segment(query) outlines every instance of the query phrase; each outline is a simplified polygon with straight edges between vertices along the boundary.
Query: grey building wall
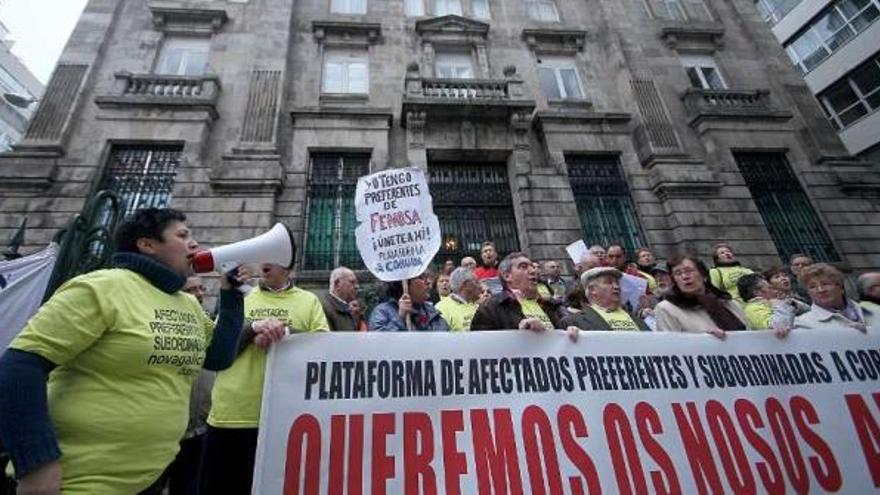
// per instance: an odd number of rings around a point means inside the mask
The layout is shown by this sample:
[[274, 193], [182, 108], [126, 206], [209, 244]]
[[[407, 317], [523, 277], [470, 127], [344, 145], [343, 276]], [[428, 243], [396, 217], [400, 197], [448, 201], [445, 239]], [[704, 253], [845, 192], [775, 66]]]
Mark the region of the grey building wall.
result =
[[[566, 153], [609, 153], [619, 157], [639, 219], [643, 239], [663, 257], [683, 248], [707, 255], [713, 242], [732, 241], [746, 264], [765, 266], [779, 263], [777, 250], [733, 158], [732, 150], [783, 152], [848, 268], [880, 267], [880, 184], [875, 166], [849, 157], [750, 0], [705, 0], [706, 10], [684, 22], [653, 18], [644, 0], [557, 0], [560, 23], [530, 21], [524, 2], [490, 0], [491, 20], [469, 19], [469, 0], [462, 0], [465, 17], [405, 17], [403, 0], [368, 0], [367, 15], [331, 15], [328, 0], [172, 1], [90, 0], [67, 46], [26, 139], [13, 152], [0, 156], [0, 241], [10, 238], [24, 215], [29, 217], [26, 250], [43, 246], [93, 194], [114, 143], [181, 143], [184, 157], [175, 180], [172, 205], [187, 212], [199, 240], [209, 246], [259, 234], [278, 220], [287, 223], [303, 246], [310, 156], [315, 151], [369, 151], [373, 169], [406, 165], [426, 167], [431, 161], [459, 157], [506, 163], [521, 246], [537, 259], [565, 259], [564, 246], [583, 236], [565, 163]], [[149, 80], [165, 34], [207, 32], [213, 37], [205, 77], [195, 78], [200, 94], [191, 99], [132, 93], [133, 81]], [[424, 92], [437, 50], [463, 49], [473, 55], [477, 78], [506, 89], [505, 97], [488, 102], [437, 99]], [[369, 53], [369, 96], [320, 94], [323, 52], [340, 46]], [[678, 55], [697, 52], [713, 55], [733, 92], [732, 108], [717, 108], [706, 94], [692, 92]], [[549, 101], [540, 88], [537, 61], [549, 54], [573, 57], [586, 94], [584, 102]], [[300, 274], [307, 279], [327, 279], [324, 272]]]

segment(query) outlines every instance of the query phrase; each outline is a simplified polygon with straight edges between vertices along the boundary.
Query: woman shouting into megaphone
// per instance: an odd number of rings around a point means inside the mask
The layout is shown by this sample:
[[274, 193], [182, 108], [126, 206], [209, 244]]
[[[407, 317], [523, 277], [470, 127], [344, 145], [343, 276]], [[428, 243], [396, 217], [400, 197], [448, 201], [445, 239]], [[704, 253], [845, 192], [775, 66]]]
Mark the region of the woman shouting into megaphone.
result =
[[221, 283], [219, 314], [216, 325], [209, 320], [194, 297], [180, 290], [191, 273], [190, 259], [199, 247], [185, 223], [186, 215], [174, 209], [146, 209], [137, 211], [117, 229], [112, 268], [94, 271], [69, 280], [44, 304], [0, 359], [0, 439], [10, 453], [20, 493], [138, 493], [151, 485], [174, 458], [187, 424], [190, 389], [201, 368], [220, 370], [229, 367], [235, 358], [239, 334], [243, 326], [243, 295], [231, 287], [240, 281], [224, 277]]

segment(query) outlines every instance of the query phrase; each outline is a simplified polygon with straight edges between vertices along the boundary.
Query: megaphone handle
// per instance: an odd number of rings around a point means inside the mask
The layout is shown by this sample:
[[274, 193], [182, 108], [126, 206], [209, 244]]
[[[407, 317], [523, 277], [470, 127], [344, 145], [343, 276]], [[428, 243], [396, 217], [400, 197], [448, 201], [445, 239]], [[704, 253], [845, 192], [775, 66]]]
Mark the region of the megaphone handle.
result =
[[[406, 323], [407, 331], [412, 331], [412, 325], [411, 312], [408, 312], [405, 319]], [[409, 296], [408, 279], [404, 279], [402, 282], [403, 292], [404, 295]]]

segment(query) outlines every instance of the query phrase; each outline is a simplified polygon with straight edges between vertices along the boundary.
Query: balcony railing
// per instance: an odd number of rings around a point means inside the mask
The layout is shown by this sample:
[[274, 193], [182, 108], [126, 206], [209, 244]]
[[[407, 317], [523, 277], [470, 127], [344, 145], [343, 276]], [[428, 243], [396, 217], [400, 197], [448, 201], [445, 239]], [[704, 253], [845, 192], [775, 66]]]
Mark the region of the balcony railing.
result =
[[134, 74], [126, 72], [115, 73], [116, 80], [111, 94], [97, 97], [95, 101], [102, 108], [117, 108], [127, 106], [173, 107], [179, 109], [209, 110], [212, 116], [216, 119], [216, 104], [220, 90], [220, 81], [216, 75], [190, 76], [146, 74]]
[[768, 90], [764, 89], [754, 90], [717, 90], [690, 88], [682, 96], [683, 103], [693, 119], [705, 118], [728, 119], [781, 119], [788, 120], [792, 115], [788, 112], [777, 110], [772, 107]]
[[507, 116], [511, 110], [520, 111], [534, 109], [535, 101], [525, 97], [523, 90], [523, 82], [515, 76], [515, 68], [506, 70], [504, 79], [459, 79], [425, 78], [412, 71], [405, 78], [404, 116], [408, 110], [419, 109], [431, 115], [448, 117], [470, 115], [479, 108], [479, 116], [491, 118]]
[[449, 98], [471, 100], [501, 100], [509, 98], [509, 81], [497, 80], [453, 79], [421, 79], [421, 96], [432, 98]]

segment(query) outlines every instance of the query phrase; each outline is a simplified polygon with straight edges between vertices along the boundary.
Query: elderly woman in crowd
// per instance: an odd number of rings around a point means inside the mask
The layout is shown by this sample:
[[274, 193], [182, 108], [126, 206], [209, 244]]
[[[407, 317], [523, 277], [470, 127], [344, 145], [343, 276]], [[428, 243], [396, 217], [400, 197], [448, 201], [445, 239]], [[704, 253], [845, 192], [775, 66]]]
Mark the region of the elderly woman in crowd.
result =
[[672, 291], [656, 306], [654, 314], [658, 331], [699, 332], [707, 332], [724, 339], [725, 331], [746, 330], [745, 316], [744, 312], [728, 293], [718, 289], [708, 281], [709, 273], [705, 265], [697, 258], [687, 255], [679, 255], [669, 259], [668, 264], [673, 280]]
[[713, 248], [713, 258], [714, 266], [710, 271], [710, 280], [713, 286], [726, 292], [736, 301], [743, 303], [744, 301], [737, 289], [737, 282], [740, 277], [752, 273], [752, 270], [741, 266], [731, 245], [726, 243], [718, 243]]
[[861, 307], [854, 301], [847, 298], [844, 287], [844, 275], [838, 270], [832, 266], [824, 263], [817, 263], [801, 269], [799, 279], [800, 283], [805, 287], [812, 301], [811, 310], [795, 319], [795, 328], [799, 329], [836, 328], [850, 328], [865, 332], [869, 330], [880, 331], [880, 314], [872, 309]]
[[431, 275], [427, 271], [407, 281], [408, 287], [408, 294], [404, 294], [402, 282], [392, 282], [387, 285], [386, 300], [375, 307], [370, 316], [368, 324], [368, 331], [406, 331], [410, 329], [407, 322], [407, 316], [411, 323], [411, 329], [415, 331], [448, 331], [449, 327], [441, 315], [429, 300], [430, 283]]

